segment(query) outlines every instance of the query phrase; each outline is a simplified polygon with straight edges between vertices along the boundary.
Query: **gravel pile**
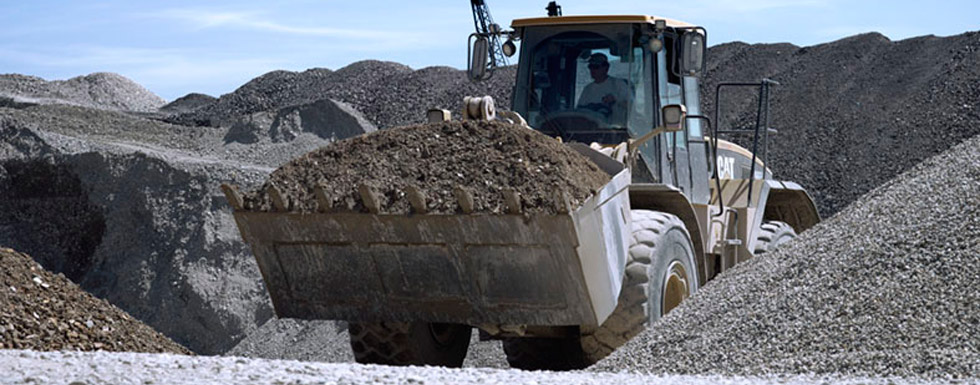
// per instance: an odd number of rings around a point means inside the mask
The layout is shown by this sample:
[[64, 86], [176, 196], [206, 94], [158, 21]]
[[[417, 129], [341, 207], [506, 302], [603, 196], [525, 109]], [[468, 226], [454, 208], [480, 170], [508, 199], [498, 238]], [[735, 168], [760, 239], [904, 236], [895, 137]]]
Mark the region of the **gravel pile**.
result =
[[658, 323], [598, 364], [594, 370], [713, 374], [825, 373], [936, 378], [980, 378], [980, 191], [980, 135], [913, 168], [777, 250], [746, 262], [720, 276]]
[[198, 93], [190, 93], [167, 104], [159, 108], [159, 112], [170, 115], [189, 113], [215, 102], [218, 99], [209, 95]]
[[397, 63], [374, 61], [361, 61], [335, 71], [324, 69], [313, 69], [302, 72], [274, 71], [254, 79], [233, 92], [222, 96], [212, 104], [192, 112], [169, 117], [168, 121], [187, 125], [231, 126], [239, 117], [258, 112], [311, 103], [327, 98], [346, 103], [363, 113], [371, 123], [380, 128], [385, 128], [418, 123], [425, 120], [425, 111], [430, 108], [445, 108], [459, 114], [464, 96], [493, 95], [499, 106], [508, 106], [516, 67], [501, 69], [490, 81], [474, 84], [468, 81], [465, 72], [447, 67], [432, 67], [416, 70]]
[[359, 211], [367, 210], [359, 196], [359, 185], [364, 184], [377, 190], [381, 212], [406, 214], [411, 212], [411, 206], [404, 192], [407, 186], [415, 186], [425, 195], [429, 212], [443, 214], [461, 212], [453, 191], [459, 185], [473, 195], [474, 211], [500, 213], [505, 211], [504, 189], [513, 189], [520, 194], [523, 211], [531, 213], [555, 213], [558, 209], [557, 190], [565, 192], [574, 208], [604, 185], [611, 178], [584, 156], [566, 147], [554, 139], [522, 126], [493, 122], [455, 121], [390, 129], [338, 142], [299, 157], [275, 171], [261, 189], [245, 196], [245, 209], [270, 212], [273, 208], [267, 189], [275, 185], [288, 201], [290, 211], [315, 212], [318, 206], [314, 191], [315, 186], [322, 186], [334, 207]]
[[60, 274], [56, 275], [45, 270], [27, 255], [0, 246], [0, 307], [3, 311], [0, 315], [0, 349], [65, 350], [94, 350], [188, 354], [189, 351], [146, 325], [132, 318], [129, 314], [86, 292]]
[[20, 109], [0, 108], [0, 216], [0, 243], [28, 253], [49, 270], [61, 273], [95, 295], [105, 299], [196, 352], [211, 355], [229, 350], [248, 332], [272, 317], [272, 308], [249, 249], [241, 239], [219, 187], [222, 182], [257, 187], [278, 164], [330, 142], [307, 133], [289, 143], [224, 144], [224, 129], [176, 126], [119, 113], [67, 106], [37, 106]]
[[[922, 160], [940, 153], [961, 141], [980, 133], [980, 32], [971, 32], [951, 37], [926, 36], [893, 42], [878, 33], [863, 34], [828, 43], [803, 48], [787, 44], [757, 44], [731, 43], [711, 47], [707, 56], [708, 66], [702, 88], [705, 110], [713, 116], [716, 84], [721, 81], [758, 81], [763, 78], [771, 78], [781, 83], [772, 93], [772, 125], [780, 132], [770, 139], [772, 167], [776, 178], [800, 183], [812, 194], [822, 215], [827, 218], [869, 191], [909, 169]], [[725, 91], [721, 128], [750, 127], [755, 121], [756, 98], [747, 93]], [[738, 141], [746, 145], [750, 136]]]
[[47, 81], [41, 78], [14, 74], [0, 75], [0, 97], [7, 97], [19, 102], [26, 102], [42, 104], [63, 104], [110, 110], [141, 112], [153, 112], [166, 103], [166, 101], [129, 79], [117, 74], [101, 72], [72, 78], [67, 80]]
[[239, 117], [230, 127], [224, 137], [226, 143], [235, 142], [249, 144], [260, 142], [270, 142], [277, 143], [293, 141], [305, 133], [313, 134], [320, 138], [332, 141], [376, 131], [376, 127], [369, 122], [357, 111], [345, 103], [327, 99], [324, 99], [311, 103], [253, 113]]

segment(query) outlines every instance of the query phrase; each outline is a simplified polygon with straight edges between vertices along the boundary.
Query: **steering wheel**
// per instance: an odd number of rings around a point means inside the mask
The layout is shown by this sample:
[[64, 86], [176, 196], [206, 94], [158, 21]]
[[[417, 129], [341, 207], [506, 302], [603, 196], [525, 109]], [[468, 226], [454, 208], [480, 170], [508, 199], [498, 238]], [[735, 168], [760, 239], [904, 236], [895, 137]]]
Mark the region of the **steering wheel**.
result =
[[597, 112], [601, 114], [607, 118], [611, 115], [612, 111], [610, 106], [606, 104], [602, 103], [590, 103], [582, 106], [580, 108], [591, 110]]
[[547, 119], [542, 122], [541, 127], [548, 130], [552, 130], [559, 134], [565, 140], [569, 140], [568, 128], [572, 128], [572, 131], [593, 131], [598, 129], [603, 126], [602, 120], [597, 113], [591, 110], [566, 111], [549, 115]]

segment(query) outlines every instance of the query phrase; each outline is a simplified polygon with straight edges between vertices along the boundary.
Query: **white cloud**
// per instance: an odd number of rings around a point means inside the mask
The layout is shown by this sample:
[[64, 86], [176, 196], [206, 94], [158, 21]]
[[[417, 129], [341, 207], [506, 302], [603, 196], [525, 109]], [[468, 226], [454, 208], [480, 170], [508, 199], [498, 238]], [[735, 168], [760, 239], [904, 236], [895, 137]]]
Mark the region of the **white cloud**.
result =
[[[361, 29], [337, 28], [318, 26], [295, 26], [270, 20], [257, 13], [225, 12], [196, 9], [172, 9], [153, 14], [154, 16], [186, 22], [200, 29], [227, 27], [241, 28], [269, 32], [318, 37], [329, 37], [350, 39], [377, 40], [391, 39], [391, 32], [375, 29]], [[420, 34], [408, 32], [398, 32], [401, 38], [420, 39]]]

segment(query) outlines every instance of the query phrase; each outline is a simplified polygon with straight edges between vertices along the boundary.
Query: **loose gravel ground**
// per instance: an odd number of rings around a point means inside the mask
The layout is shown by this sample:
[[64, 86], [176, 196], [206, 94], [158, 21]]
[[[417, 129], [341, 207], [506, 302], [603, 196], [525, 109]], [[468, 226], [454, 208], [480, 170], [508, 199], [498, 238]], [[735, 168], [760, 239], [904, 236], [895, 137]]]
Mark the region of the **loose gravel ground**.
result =
[[[307, 362], [251, 359], [236, 357], [188, 357], [164, 354], [109, 353], [102, 352], [90, 353], [69, 352], [47, 353], [0, 349], [0, 384], [25, 384], [64, 383], [93, 385], [102, 384], [340, 384], [348, 385], [367, 384], [442, 384], [455, 385], [478, 384], [514, 384], [561, 385], [584, 384], [653, 385], [820, 385], [830, 384], [851, 385], [918, 385], [934, 383], [914, 379], [825, 376], [742, 377], [656, 375], [642, 375], [623, 373], [543, 372], [489, 369], [450, 369], [438, 367], [391, 367], [372, 365], [314, 363]], [[959, 384], [971, 384], [962, 380]]]
[[930, 159], [865, 196], [834, 217], [805, 232], [794, 241], [725, 272], [651, 328], [595, 366], [594, 370], [743, 375], [778, 373], [828, 373], [935, 378], [980, 378], [980, 231], [980, 135], [939, 156]]

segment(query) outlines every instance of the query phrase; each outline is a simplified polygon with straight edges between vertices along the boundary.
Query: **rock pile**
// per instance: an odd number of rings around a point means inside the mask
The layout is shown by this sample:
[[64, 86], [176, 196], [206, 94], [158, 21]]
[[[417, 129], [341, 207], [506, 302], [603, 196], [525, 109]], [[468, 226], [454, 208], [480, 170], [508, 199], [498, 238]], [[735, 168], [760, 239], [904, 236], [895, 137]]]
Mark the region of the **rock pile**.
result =
[[858, 200], [833, 218], [822, 223], [776, 251], [754, 258], [721, 275], [658, 323], [597, 365], [595, 370], [741, 375], [756, 375], [774, 373], [836, 373], [853, 375], [945, 378], [980, 377], [980, 254], [980, 135], [939, 156], [930, 159]]
[[189, 354], [188, 350], [112, 305], [89, 294], [63, 276], [53, 274], [45, 270], [28, 256], [0, 246], [0, 309], [0, 349], [65, 350], [95, 350]]
[[313, 69], [302, 72], [274, 71], [254, 79], [230, 94], [223, 95], [213, 103], [191, 112], [170, 117], [168, 121], [181, 124], [218, 126], [227, 127], [233, 125], [240, 117], [259, 112], [312, 103], [327, 98], [346, 103], [362, 113], [379, 129], [424, 122], [426, 109], [442, 108], [460, 112], [464, 96], [493, 95], [499, 106], [509, 106], [515, 68], [511, 67], [500, 70], [490, 81], [475, 84], [468, 81], [465, 72], [447, 67], [432, 67], [416, 70], [397, 63], [374, 61], [361, 61], [337, 70]]
[[165, 105], [160, 107], [158, 111], [164, 114], [171, 115], [193, 112], [202, 107], [210, 104], [217, 100], [216, 98], [209, 95], [198, 93], [190, 93], [171, 102]]
[[42, 104], [64, 104], [109, 110], [143, 112], [154, 112], [167, 102], [126, 77], [112, 73], [94, 73], [89, 75], [77, 77], [62, 81], [47, 81], [37, 77], [12, 74], [0, 75], [0, 97], [8, 97], [17, 102], [26, 102]]
[[[803, 48], [788, 44], [757, 44], [731, 43], [710, 47], [707, 68], [702, 88], [705, 110], [713, 117], [716, 85], [722, 81], [758, 81], [763, 78], [774, 79], [782, 84], [772, 90], [772, 125], [780, 132], [770, 138], [771, 166], [777, 179], [799, 182], [812, 194], [822, 215], [827, 218], [866, 193], [929, 157], [940, 153], [963, 140], [980, 133], [980, 31], [948, 37], [925, 36], [894, 42], [877, 33], [859, 35], [828, 43]], [[729, 90], [723, 93], [721, 128], [748, 127], [755, 122], [756, 100], [749, 91], [738, 92]], [[738, 142], [750, 145], [751, 136], [742, 136]]]
[[511, 189], [520, 194], [522, 211], [556, 213], [559, 207], [557, 191], [565, 191], [573, 208], [577, 206], [604, 185], [611, 177], [584, 156], [566, 147], [554, 139], [522, 126], [493, 122], [457, 121], [395, 128], [338, 142], [299, 157], [275, 171], [261, 189], [245, 196], [245, 209], [271, 211], [273, 206], [267, 190], [274, 185], [289, 202], [290, 210], [312, 213], [318, 209], [318, 201], [313, 188], [320, 186], [332, 202], [332, 207], [366, 212], [359, 189], [362, 184], [376, 189], [382, 213], [411, 213], [410, 203], [404, 192], [407, 187], [414, 186], [426, 197], [428, 212], [443, 214], [461, 212], [454, 190], [459, 186], [473, 195], [474, 211], [504, 213], [505, 207], [504, 190]]
[[256, 186], [280, 163], [329, 142], [304, 132], [299, 142], [255, 145], [224, 144], [222, 129], [174, 126], [119, 113], [66, 106], [37, 106], [20, 109], [0, 109], [0, 216], [0, 243], [29, 253], [49, 270], [62, 273], [90, 292], [118, 306], [198, 353], [225, 352], [248, 332], [272, 316], [271, 306], [248, 248], [242, 242], [218, 186], [222, 183]]
[[295, 140], [303, 133], [311, 133], [321, 138], [333, 141], [342, 138], [346, 138], [376, 131], [376, 127], [369, 122], [357, 111], [345, 103], [327, 99], [324, 99], [306, 104], [258, 112], [240, 116], [230, 127], [224, 137], [225, 142], [236, 142], [250, 144], [262, 141], [269, 141], [277, 143]]

